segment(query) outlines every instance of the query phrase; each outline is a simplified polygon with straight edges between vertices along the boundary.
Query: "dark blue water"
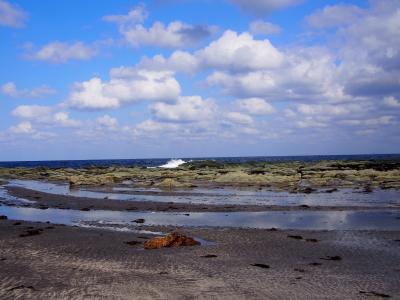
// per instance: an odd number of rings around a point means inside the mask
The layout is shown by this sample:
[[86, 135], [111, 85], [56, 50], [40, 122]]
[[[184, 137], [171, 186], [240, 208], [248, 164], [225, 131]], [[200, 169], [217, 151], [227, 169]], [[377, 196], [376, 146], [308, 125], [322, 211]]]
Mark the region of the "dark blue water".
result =
[[[46, 161], [20, 161], [0, 162], [0, 167], [37, 167], [60, 168], [78, 168], [94, 166], [101, 167], [119, 166], [128, 167], [134, 166], [147, 167], [156, 167], [166, 163], [172, 158], [158, 158], [154, 159], [127, 159], [93, 160], [68, 160]], [[324, 160], [387, 160], [400, 159], [400, 154], [368, 154], [364, 155], [322, 155], [300, 156], [269, 156], [247, 157], [222, 157], [192, 158], [179, 158], [185, 161], [196, 160], [214, 160], [225, 163], [238, 163], [261, 162], [288, 162], [292, 161], [309, 162], [314, 162]]]

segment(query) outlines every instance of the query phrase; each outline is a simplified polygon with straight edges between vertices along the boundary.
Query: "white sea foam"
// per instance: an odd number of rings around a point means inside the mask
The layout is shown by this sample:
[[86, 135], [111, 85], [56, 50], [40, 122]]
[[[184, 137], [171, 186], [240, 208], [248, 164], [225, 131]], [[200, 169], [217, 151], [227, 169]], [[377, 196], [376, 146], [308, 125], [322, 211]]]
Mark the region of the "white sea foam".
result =
[[176, 168], [181, 165], [187, 162], [183, 161], [185, 160], [177, 159], [172, 159], [170, 160], [165, 164], [158, 167], [163, 168]]

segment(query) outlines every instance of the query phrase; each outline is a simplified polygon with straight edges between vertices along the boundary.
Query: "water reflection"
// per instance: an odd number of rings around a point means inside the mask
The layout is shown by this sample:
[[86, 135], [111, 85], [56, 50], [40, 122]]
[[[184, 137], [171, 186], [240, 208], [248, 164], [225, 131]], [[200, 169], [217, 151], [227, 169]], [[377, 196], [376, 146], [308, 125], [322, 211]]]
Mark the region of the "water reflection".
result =
[[280, 205], [286, 206], [295, 205], [326, 206], [359, 206], [400, 207], [400, 192], [395, 190], [376, 190], [371, 193], [357, 193], [349, 189], [343, 189], [333, 193], [292, 194], [287, 192], [274, 192], [263, 190], [257, 190], [226, 188], [222, 189], [215, 188], [211, 189], [198, 188], [190, 190], [182, 190], [174, 191], [174, 194], [166, 194], [157, 189], [135, 189], [127, 187], [117, 187], [112, 190], [103, 190], [95, 191], [82, 188], [78, 188], [70, 189], [69, 185], [63, 184], [56, 184], [42, 181], [22, 180], [12, 180], [9, 185], [22, 187], [38, 191], [55, 194], [102, 199], [133, 201], [146, 201], [169, 202], [191, 203], [216, 204]]
[[6, 215], [11, 219], [42, 222], [49, 221], [53, 223], [72, 225], [105, 224], [114, 224], [125, 225], [132, 224], [132, 220], [144, 217], [146, 225], [165, 225], [207, 227], [227, 227], [258, 228], [265, 229], [273, 227], [284, 229], [329, 230], [400, 230], [400, 211], [291, 211], [247, 212], [223, 213], [192, 213], [188, 214], [182, 213], [144, 212], [92, 211], [87, 212], [74, 210], [51, 209], [43, 210], [33, 208], [0, 206], [0, 215]]

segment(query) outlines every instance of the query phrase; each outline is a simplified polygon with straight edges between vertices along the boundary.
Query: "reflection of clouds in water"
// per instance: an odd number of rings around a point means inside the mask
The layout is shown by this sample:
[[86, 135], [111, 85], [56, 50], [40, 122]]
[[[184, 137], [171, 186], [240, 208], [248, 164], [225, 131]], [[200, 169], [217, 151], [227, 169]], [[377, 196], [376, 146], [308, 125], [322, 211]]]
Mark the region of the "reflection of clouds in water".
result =
[[[145, 189], [115, 188], [115, 192], [110, 192], [100, 190], [96, 191], [83, 189], [78, 187], [71, 189], [65, 184], [56, 184], [42, 181], [24, 180], [12, 180], [9, 184], [30, 189], [54, 194], [101, 199], [107, 198], [111, 200], [140, 201], [172, 202], [191, 203], [220, 204], [245, 204], [268, 205], [300, 205], [304, 204], [318, 206], [369, 206], [400, 205], [400, 192], [393, 190], [376, 190], [372, 193], [367, 194], [363, 193], [355, 193], [349, 189], [342, 189], [333, 193], [319, 193], [303, 194], [299, 193], [293, 194], [286, 192], [275, 192], [263, 190], [256, 190], [229, 188], [219, 189], [209, 189], [199, 188], [191, 190], [178, 190], [174, 192], [178, 195], [169, 196], [165, 195], [129, 194], [129, 191], [133, 192], [150, 191]], [[127, 193], [118, 193], [118, 191], [124, 191]], [[192, 193], [190, 196], [186, 193]]]
[[8, 193], [4, 188], [0, 186], [0, 200], [2, 200], [6, 202], [18, 204], [34, 203], [34, 201], [32, 201], [16, 197], [8, 194]]
[[43, 210], [31, 208], [0, 206], [0, 214], [5, 214], [11, 219], [31, 221], [49, 221], [53, 223], [59, 223], [71, 225], [81, 222], [96, 222], [106, 224], [111, 222], [120, 225], [132, 224], [131, 221], [140, 218], [145, 218], [145, 225], [166, 225], [189, 226], [216, 227], [236, 227], [259, 228], [264, 229], [274, 227], [286, 229], [334, 230], [337, 229], [349, 230], [370, 229], [400, 230], [400, 222], [395, 217], [400, 215], [398, 211], [392, 213], [385, 211], [325, 211], [311, 212], [301, 211], [279, 212], [246, 212], [224, 213], [190, 213], [189, 216], [183, 214], [156, 212], [133, 212], [111, 211], [86, 211], [51, 209]]

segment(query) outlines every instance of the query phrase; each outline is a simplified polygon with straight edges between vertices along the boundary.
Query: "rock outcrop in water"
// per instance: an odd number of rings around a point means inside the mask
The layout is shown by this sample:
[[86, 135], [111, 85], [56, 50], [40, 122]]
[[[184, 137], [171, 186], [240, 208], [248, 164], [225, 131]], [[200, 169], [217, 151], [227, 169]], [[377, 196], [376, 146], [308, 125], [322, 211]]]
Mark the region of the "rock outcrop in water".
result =
[[64, 168], [0, 168], [0, 179], [24, 179], [69, 182], [71, 187], [87, 185], [96, 186], [105, 185], [110, 186], [127, 181], [134, 187], [157, 187], [166, 189], [186, 188], [196, 186], [244, 186], [260, 187], [278, 191], [289, 191], [297, 193], [307, 193], [319, 188], [325, 189], [329, 192], [333, 192], [338, 188], [359, 188], [369, 192], [376, 188], [387, 189], [400, 189], [400, 160], [342, 161], [294, 162], [264, 162], [228, 163], [217, 161], [196, 161], [183, 164], [173, 169], [133, 167], [87, 167], [78, 169]]
[[191, 246], [201, 245], [200, 244], [200, 243], [192, 238], [178, 233], [177, 232], [173, 232], [164, 237], [160, 237], [154, 238], [145, 242], [144, 244], [144, 248], [147, 249], [157, 249], [167, 247]]

